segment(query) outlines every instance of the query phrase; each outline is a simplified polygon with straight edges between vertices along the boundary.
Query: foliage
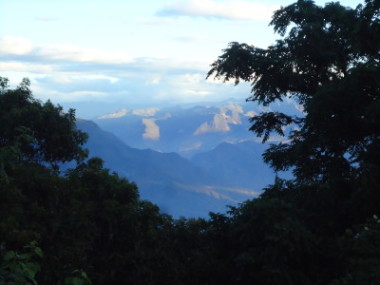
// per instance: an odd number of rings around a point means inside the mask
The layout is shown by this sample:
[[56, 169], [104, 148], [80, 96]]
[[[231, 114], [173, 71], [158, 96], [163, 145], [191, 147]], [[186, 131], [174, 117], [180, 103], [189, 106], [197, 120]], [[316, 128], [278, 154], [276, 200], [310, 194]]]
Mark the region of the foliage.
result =
[[76, 129], [75, 122], [75, 112], [72, 108], [66, 113], [64, 113], [62, 107], [53, 105], [50, 101], [42, 103], [33, 98], [31, 90], [29, 88], [30, 82], [26, 78], [16, 89], [9, 89], [7, 83], [7, 79], [0, 78], [1, 85], [0, 96], [0, 119], [2, 123], [0, 127], [0, 147], [4, 152], [4, 149], [15, 148], [19, 150], [16, 154], [13, 150], [18, 160], [23, 161], [44, 162], [52, 164], [74, 160], [81, 161], [86, 157], [87, 153], [80, 147], [86, 142], [87, 136], [82, 132]]
[[[272, 260], [267, 269], [277, 271], [267, 275], [276, 278], [276, 273], [284, 279], [264, 282], [266, 268], [262, 267], [251, 275], [244, 274], [244, 278], [255, 280], [254, 274], [261, 276], [257, 284], [274, 284], [283, 283], [296, 284], [342, 282], [336, 284], [372, 284], [376, 280], [380, 255], [375, 245], [380, 233], [373, 231], [369, 242], [355, 225], [360, 225], [374, 214], [379, 214], [380, 202], [380, 182], [379, 178], [380, 160], [380, 1], [369, 0], [353, 9], [333, 2], [321, 7], [308, 0], [300, 0], [295, 3], [276, 11], [270, 23], [282, 38], [266, 49], [233, 42], [213, 64], [207, 76], [214, 76], [225, 80], [252, 82], [252, 95], [247, 99], [266, 106], [289, 98], [304, 110], [304, 116], [291, 116], [280, 112], [268, 111], [251, 118], [252, 125], [251, 130], [268, 142], [272, 133], [285, 137], [282, 142], [270, 146], [263, 154], [264, 159], [275, 171], [292, 170], [296, 179], [292, 181], [276, 180], [274, 185], [268, 186], [261, 198], [240, 207], [237, 211], [249, 212], [248, 204], [253, 210], [252, 215], [259, 217], [270, 210], [274, 203], [285, 203], [289, 208], [271, 209], [280, 215], [288, 213], [289, 223], [285, 229], [296, 229], [297, 236], [307, 239], [300, 252], [296, 245], [292, 256], [281, 250], [281, 242], [273, 250], [283, 258], [291, 256], [291, 260], [302, 260], [299, 264], [292, 262], [287, 264], [297, 264], [294, 270], [276, 267], [276, 261], [269, 258], [259, 258], [265, 251], [262, 242], [271, 237], [271, 233], [278, 227], [279, 217], [267, 228], [262, 228], [271, 219], [268, 215], [250, 229], [264, 233], [260, 241], [254, 242], [259, 233], [249, 235], [249, 241], [261, 245], [259, 252], [244, 255], [246, 262], [250, 262], [253, 271], [253, 264], [265, 265], [267, 260]], [[299, 243], [291, 236], [286, 236], [282, 241], [290, 242], [286, 250]], [[240, 234], [246, 238], [249, 229], [245, 229]], [[351, 232], [354, 238], [345, 236], [347, 231]], [[322, 271], [321, 264], [329, 264]], [[312, 268], [318, 268], [318, 275]], [[256, 219], [248, 215], [250, 221]], [[369, 247], [374, 250], [369, 254]], [[291, 272], [299, 274], [291, 276]]]
[[355, 170], [355, 165], [363, 166], [368, 163], [366, 154], [371, 151], [374, 155], [378, 155], [376, 147], [379, 143], [380, 126], [379, 117], [379, 56], [380, 38], [379, 5], [378, 1], [367, 0], [364, 6], [360, 5], [355, 9], [344, 7], [337, 3], [329, 3], [324, 7], [317, 6], [311, 1], [301, 0], [289, 6], [281, 9], [274, 14], [271, 24], [276, 32], [285, 37], [266, 49], [233, 42], [213, 64], [208, 76], [214, 75], [225, 80], [235, 79], [236, 84], [241, 80], [252, 82], [252, 95], [248, 100], [266, 105], [289, 98], [302, 105], [305, 112], [305, 117], [292, 117], [281, 113], [265, 112], [251, 119], [253, 125], [250, 129], [267, 141], [271, 132], [284, 136], [284, 128], [290, 125], [294, 126], [288, 137], [289, 142], [271, 147], [265, 154], [265, 159], [275, 170], [283, 170], [292, 167], [298, 179], [323, 181], [334, 172], [340, 171], [339, 176], [343, 176]]
[[[139, 199], [137, 185], [104, 168], [101, 158], [85, 159], [87, 152], [82, 148], [87, 136], [75, 128], [75, 111], [66, 112], [49, 102], [43, 103], [33, 98], [27, 79], [14, 89], [9, 88], [7, 79], [0, 77], [0, 258], [0, 283], [11, 284], [201, 284], [377, 284], [380, 277], [380, 225], [379, 221], [380, 195], [380, 51], [380, 1], [369, 0], [353, 9], [332, 2], [320, 7], [307, 0], [300, 0], [275, 12], [271, 25], [282, 38], [266, 49], [233, 42], [214, 63], [208, 75], [230, 80], [252, 82], [252, 94], [249, 100], [265, 105], [290, 98], [305, 109], [304, 116], [298, 117], [276, 112], [265, 112], [252, 118], [251, 130], [268, 141], [273, 132], [286, 138], [284, 142], [273, 145], [262, 155], [275, 171], [292, 169], [296, 178], [288, 181], [277, 178], [258, 199], [247, 201], [223, 214], [210, 212], [210, 219], [177, 219], [160, 213], [157, 205]], [[74, 160], [78, 162], [68, 171], [58, 171], [60, 163]]]
[[87, 274], [84, 272], [80, 270], [77, 270], [73, 271], [73, 277], [69, 277], [65, 278], [64, 283], [64, 285], [91, 285], [92, 283]]
[[37, 284], [36, 278], [36, 274], [41, 270], [39, 262], [35, 261], [36, 258], [41, 259], [43, 256], [42, 250], [38, 247], [36, 242], [34, 241], [24, 247], [25, 253], [20, 253], [13, 251], [9, 251], [5, 252], [2, 262], [0, 266], [0, 284], [13, 285], [33, 285]]

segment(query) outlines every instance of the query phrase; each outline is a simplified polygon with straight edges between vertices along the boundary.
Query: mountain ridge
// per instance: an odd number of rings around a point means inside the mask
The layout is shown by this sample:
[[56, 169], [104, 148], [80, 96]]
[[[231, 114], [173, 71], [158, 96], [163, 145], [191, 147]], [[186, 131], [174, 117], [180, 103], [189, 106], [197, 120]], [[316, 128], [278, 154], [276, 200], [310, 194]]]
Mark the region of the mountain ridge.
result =
[[227, 204], [236, 204], [250, 198], [257, 196], [257, 193], [250, 189], [229, 188], [225, 185], [221, 185], [217, 179], [194, 164], [189, 160], [176, 153], [160, 153], [150, 149], [136, 149], [128, 146], [114, 135], [101, 129], [94, 122], [90, 121], [80, 120], [77, 125], [79, 129], [89, 134], [89, 139], [85, 147], [89, 149], [91, 156], [97, 156], [103, 159], [105, 167], [134, 182], [138, 185], [141, 197], [149, 200], [159, 205], [161, 209], [176, 217], [182, 216], [193, 217], [201, 216], [206, 217], [210, 211], [219, 212], [224, 212]]

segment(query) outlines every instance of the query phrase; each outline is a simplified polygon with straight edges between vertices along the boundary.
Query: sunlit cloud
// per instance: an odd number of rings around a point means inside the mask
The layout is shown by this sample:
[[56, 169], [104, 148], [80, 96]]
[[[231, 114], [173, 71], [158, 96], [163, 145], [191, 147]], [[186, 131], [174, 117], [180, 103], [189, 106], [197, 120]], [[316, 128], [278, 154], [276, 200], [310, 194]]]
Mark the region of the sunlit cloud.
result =
[[149, 119], [145, 118], [141, 120], [143, 121], [142, 122], [145, 126], [145, 130], [143, 134], [143, 138], [153, 140], [158, 140], [160, 137], [160, 131], [159, 126], [155, 123], [156, 119]]
[[213, 120], [211, 123], [206, 122], [201, 125], [195, 130], [194, 135], [199, 135], [204, 133], [217, 132], [227, 132], [231, 130], [224, 116], [220, 114], [215, 114]]
[[237, 125], [242, 123], [239, 115], [245, 113], [241, 105], [231, 103], [227, 105], [219, 107], [219, 113], [215, 114], [212, 122], [205, 122], [202, 124], [195, 130], [194, 135], [199, 135], [204, 133], [227, 132], [231, 130], [229, 124]]
[[[136, 109], [132, 111], [132, 114], [139, 116], [143, 116], [147, 117], [154, 116], [159, 110], [159, 108], [145, 108], [141, 109]], [[166, 116], [165, 118], [162, 119], [166, 119]]]
[[118, 110], [115, 112], [109, 114], [103, 115], [98, 117], [97, 119], [113, 119], [123, 117], [127, 115], [128, 114], [128, 110], [124, 108], [119, 110]]

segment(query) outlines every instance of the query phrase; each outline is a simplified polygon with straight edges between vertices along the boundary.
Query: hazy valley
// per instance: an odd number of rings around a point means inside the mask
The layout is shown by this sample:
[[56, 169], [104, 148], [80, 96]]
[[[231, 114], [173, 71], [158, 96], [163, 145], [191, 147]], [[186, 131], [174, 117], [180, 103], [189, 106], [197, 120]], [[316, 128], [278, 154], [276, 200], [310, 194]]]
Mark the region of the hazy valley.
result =
[[256, 197], [263, 188], [274, 181], [275, 174], [262, 160], [261, 155], [267, 146], [262, 144], [249, 130], [250, 124], [249, 119], [260, 111], [252, 109], [252, 104], [229, 103], [220, 105], [194, 106], [189, 108], [173, 107], [162, 109], [154, 108], [134, 110], [122, 109], [114, 113], [101, 116], [93, 121], [79, 120], [78, 127], [90, 135], [86, 146], [90, 152], [90, 156], [100, 156], [105, 162], [105, 166], [138, 185], [141, 198], [149, 200], [159, 205], [161, 210], [174, 216], [199, 217], [206, 217], [210, 211], [217, 212], [225, 212], [227, 205], [236, 205], [240, 202]]

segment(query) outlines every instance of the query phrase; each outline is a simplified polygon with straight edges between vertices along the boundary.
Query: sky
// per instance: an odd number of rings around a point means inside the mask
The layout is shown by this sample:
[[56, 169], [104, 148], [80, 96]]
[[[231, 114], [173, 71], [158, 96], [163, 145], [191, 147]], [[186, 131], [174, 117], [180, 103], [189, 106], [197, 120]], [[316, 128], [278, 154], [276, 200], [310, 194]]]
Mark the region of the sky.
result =
[[[25, 77], [30, 79], [34, 97], [43, 101], [49, 100], [66, 108], [76, 108], [77, 118], [90, 119], [122, 109], [127, 109], [192, 104], [200, 102], [216, 102], [231, 99], [246, 99], [250, 94], [250, 87], [247, 83], [236, 86], [205, 78], [211, 64], [232, 41], [243, 42], [259, 47], [265, 48], [279, 38], [268, 25], [275, 10], [295, 2], [287, 0], [135, 0], [0, 0], [0, 76], [8, 78], [14, 87]], [[341, 0], [341, 5], [355, 7], [360, 2], [351, 0]], [[316, 1], [320, 6], [327, 1]]]

